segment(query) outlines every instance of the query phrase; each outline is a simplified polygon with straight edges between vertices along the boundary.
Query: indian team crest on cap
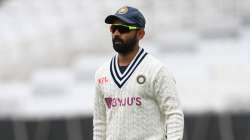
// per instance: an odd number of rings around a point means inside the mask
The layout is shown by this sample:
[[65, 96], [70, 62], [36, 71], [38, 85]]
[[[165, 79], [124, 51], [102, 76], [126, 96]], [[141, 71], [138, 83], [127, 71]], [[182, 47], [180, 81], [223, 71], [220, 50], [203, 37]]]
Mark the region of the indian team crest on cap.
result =
[[146, 79], [147, 78], [143, 75], [139, 75], [138, 77], [137, 75], [137, 81], [140, 85], [141, 84], [145, 83]]
[[126, 14], [128, 11], [128, 7], [126, 6], [122, 7], [116, 12], [119, 14]]

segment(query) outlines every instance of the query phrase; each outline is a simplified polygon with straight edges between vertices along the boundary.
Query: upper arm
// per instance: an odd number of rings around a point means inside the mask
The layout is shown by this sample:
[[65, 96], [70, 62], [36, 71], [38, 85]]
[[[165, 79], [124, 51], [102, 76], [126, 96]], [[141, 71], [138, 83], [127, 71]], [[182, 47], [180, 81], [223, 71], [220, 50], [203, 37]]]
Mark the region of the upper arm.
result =
[[93, 127], [94, 125], [93, 132], [93, 139], [96, 140], [104, 140], [106, 136], [106, 109], [105, 107], [103, 94], [97, 79], [99, 78], [95, 78], [95, 91], [94, 104], [93, 121]]
[[167, 115], [167, 113], [171, 113], [171, 112], [176, 110], [176, 109], [180, 108], [180, 104], [178, 98], [176, 87], [176, 83], [174, 78], [172, 74], [171, 73], [167, 71], [165, 67], [162, 67], [157, 73], [154, 79], [153, 86], [154, 90], [154, 94], [162, 112], [164, 112], [165, 115]]
[[163, 69], [160, 69], [154, 81], [154, 91], [156, 99], [159, 105], [160, 111], [164, 114], [165, 118], [166, 134], [168, 138], [168, 139], [172, 140], [181, 140], [183, 136], [184, 126], [184, 116], [180, 106], [180, 104], [177, 93], [176, 87], [176, 83], [174, 78], [166, 69], [162, 68]]

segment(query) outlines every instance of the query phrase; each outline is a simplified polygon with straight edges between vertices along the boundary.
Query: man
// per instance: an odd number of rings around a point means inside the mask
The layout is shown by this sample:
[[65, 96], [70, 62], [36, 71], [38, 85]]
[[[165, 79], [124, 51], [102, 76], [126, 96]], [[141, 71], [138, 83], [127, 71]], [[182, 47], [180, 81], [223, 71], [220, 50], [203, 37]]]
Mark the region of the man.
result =
[[110, 15], [105, 19], [105, 23], [111, 24], [110, 29], [114, 50], [118, 53], [114, 57], [98, 69], [95, 76], [96, 86], [94, 116], [93, 123], [94, 127], [93, 134], [94, 140], [182, 140], [184, 123], [183, 114], [177, 96], [175, 85], [175, 81], [172, 75], [167, 70], [164, 65], [146, 52], [143, 48], [139, 47], [139, 41], [144, 37], [145, 19], [144, 17], [138, 9], [126, 6], [119, 9], [114, 15]]

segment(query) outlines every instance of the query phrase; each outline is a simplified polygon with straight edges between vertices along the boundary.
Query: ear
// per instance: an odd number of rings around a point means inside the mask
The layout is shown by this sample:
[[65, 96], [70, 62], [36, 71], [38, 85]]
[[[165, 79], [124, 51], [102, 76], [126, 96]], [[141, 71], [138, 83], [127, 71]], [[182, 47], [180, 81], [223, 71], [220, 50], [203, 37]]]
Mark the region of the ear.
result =
[[139, 29], [137, 33], [137, 38], [140, 40], [144, 37], [145, 33], [144, 29]]

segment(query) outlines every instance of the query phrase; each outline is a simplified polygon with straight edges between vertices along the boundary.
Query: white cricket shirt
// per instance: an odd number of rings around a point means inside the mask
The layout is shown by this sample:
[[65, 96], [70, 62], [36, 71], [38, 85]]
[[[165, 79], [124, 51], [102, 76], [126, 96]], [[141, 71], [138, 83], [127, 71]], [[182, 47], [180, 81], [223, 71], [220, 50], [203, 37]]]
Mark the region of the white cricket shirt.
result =
[[120, 72], [117, 59], [118, 55], [114, 56], [110, 61], [106, 63], [97, 70], [95, 78], [96, 89], [95, 96], [93, 126], [94, 124], [93, 134], [94, 140], [182, 140], [183, 135], [184, 123], [183, 115], [177, 95], [174, 78], [167, 70], [164, 65], [152, 56], [147, 53], [144, 49], [140, 48], [137, 54], [123, 73]]

